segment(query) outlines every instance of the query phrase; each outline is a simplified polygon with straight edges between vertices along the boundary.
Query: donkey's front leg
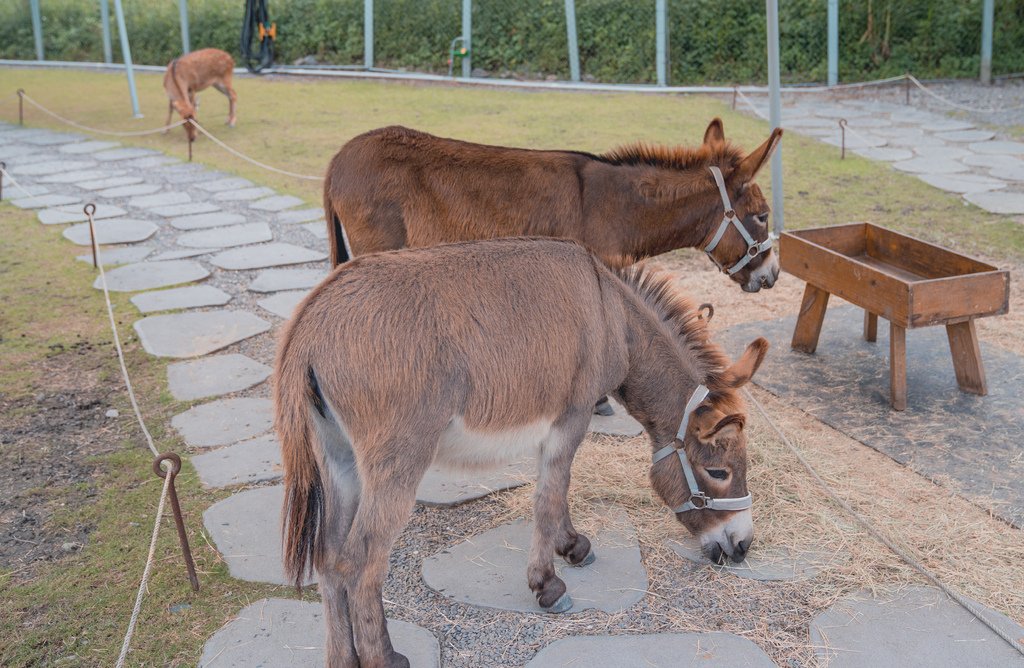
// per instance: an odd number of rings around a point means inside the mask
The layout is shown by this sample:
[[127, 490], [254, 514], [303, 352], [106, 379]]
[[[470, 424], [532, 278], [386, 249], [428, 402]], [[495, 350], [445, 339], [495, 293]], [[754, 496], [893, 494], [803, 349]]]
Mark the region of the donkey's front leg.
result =
[[[565, 584], [555, 573], [553, 558], [556, 551], [572, 563], [582, 563], [587, 557], [590, 550], [589, 541], [571, 530], [571, 522], [568, 518], [568, 504], [567, 497], [573, 457], [586, 432], [592, 407], [588, 406], [568, 419], [559, 420], [542, 444], [538, 478], [534, 502], [534, 525], [528, 570], [528, 582], [541, 607], [549, 612], [564, 612], [572, 607], [572, 598], [567, 594]], [[571, 537], [565, 530], [567, 526], [571, 532]]]

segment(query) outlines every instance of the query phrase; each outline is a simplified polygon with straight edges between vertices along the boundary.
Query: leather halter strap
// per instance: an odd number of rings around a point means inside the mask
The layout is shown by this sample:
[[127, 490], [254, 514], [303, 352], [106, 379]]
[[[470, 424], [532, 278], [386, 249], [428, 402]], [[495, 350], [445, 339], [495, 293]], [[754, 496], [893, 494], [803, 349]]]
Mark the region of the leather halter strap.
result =
[[[730, 275], [734, 274], [743, 268], [755, 257], [771, 249], [772, 245], [772, 237], [771, 233], [764, 241], [759, 243], [755, 241], [744, 227], [732, 206], [721, 171], [718, 167], [710, 165], [709, 169], [712, 173], [717, 184], [724, 208], [724, 216], [715, 234], [704, 250], [720, 269]], [[747, 251], [735, 264], [727, 268], [712, 255], [712, 251], [716, 248], [730, 224], [736, 228], [747, 244]]]
[[[749, 493], [742, 497], [714, 499], [708, 496], [700, 489], [697, 483], [694, 472], [683, 447], [676, 448], [676, 442], [674, 441], [654, 452], [652, 465], [673, 454], [677, 455], [690, 492], [690, 499], [683, 504], [671, 510], [676, 513], [702, 509], [735, 511], [744, 510], [752, 506], [752, 497]], [[698, 385], [686, 405], [681, 423], [676, 435], [676, 439], [681, 445], [684, 441], [691, 413], [702, 403], [709, 393], [708, 388], [703, 385]]]

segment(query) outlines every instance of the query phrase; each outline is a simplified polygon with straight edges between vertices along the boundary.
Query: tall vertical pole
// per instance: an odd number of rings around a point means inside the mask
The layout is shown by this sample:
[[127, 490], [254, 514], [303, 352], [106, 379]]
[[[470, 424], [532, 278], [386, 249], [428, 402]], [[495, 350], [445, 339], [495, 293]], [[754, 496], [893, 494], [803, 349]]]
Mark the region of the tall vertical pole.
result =
[[44, 60], [44, 54], [41, 19], [40, 4], [40, 0], [30, 0], [31, 17], [34, 37], [37, 60], [41, 61]]
[[179, 12], [181, 29], [182, 49], [184, 54], [188, 54], [190, 51], [189, 26], [188, 10], [187, 5], [187, 0], [179, 0]]
[[370, 70], [374, 65], [374, 4], [373, 0], [364, 0], [364, 67]]
[[113, 63], [110, 27], [109, 7], [108, 0], [99, 0], [101, 17], [102, 38], [104, 58], [104, 62], [108, 64]]
[[575, 0], [565, 0], [565, 6], [568, 46], [568, 52], [570, 67], [570, 72], [571, 80], [575, 82], [580, 82], [580, 70], [575, 8]]
[[983, 84], [991, 84], [991, 69], [994, 11], [994, 0], [984, 0], [983, 10], [980, 79]]
[[462, 45], [466, 50], [466, 54], [462, 61], [462, 75], [466, 78], [470, 78], [472, 74], [472, 41], [471, 37], [472, 33], [472, 0], [463, 0], [462, 5]]
[[839, 21], [838, 0], [828, 0], [828, 44], [827, 57], [828, 61], [827, 70], [827, 84], [832, 87], [838, 83], [838, 63], [839, 41], [839, 31], [838, 27]]
[[656, 0], [656, 60], [657, 82], [659, 86], [667, 86], [667, 0]]
[[[767, 55], [770, 104], [770, 124], [773, 130], [781, 125], [781, 98], [779, 54], [778, 0], [766, 0], [767, 38]], [[779, 235], [784, 228], [782, 161], [782, 148], [780, 144], [774, 151], [771, 162], [772, 176], [772, 195], [773, 231]]]
[[134, 77], [129, 41], [127, 33], [122, 3], [122, 0], [114, 0], [115, 13], [120, 40], [121, 50], [127, 77], [129, 88], [134, 118], [142, 118], [142, 114], [140, 110]]

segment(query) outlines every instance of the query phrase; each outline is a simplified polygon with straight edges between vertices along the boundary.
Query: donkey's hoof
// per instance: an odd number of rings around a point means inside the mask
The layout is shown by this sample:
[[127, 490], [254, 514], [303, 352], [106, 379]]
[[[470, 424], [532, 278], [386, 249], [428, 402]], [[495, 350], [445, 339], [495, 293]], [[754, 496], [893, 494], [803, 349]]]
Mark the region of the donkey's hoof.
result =
[[597, 415], [608, 417], [614, 415], [615, 413], [613, 408], [607, 399], [603, 399], [594, 405], [593, 413]]
[[542, 609], [546, 612], [556, 614], [563, 613], [569, 610], [573, 607], [573, 601], [568, 593], [564, 593], [550, 606]]
[[577, 564], [575, 564], [575, 567], [580, 568], [585, 567], [590, 565], [596, 561], [596, 554], [592, 549], [583, 560]]

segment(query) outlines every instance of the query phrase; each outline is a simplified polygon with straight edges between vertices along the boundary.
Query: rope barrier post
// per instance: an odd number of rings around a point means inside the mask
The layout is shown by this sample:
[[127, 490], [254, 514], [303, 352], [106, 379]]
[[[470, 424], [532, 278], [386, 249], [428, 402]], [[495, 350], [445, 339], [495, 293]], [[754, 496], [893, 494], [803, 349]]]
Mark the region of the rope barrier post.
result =
[[[179, 539], [191, 586], [194, 592], [198, 592], [200, 587], [184, 524], [183, 518], [174, 483], [175, 477], [181, 469], [181, 459], [176, 453], [164, 453], [155, 459], [153, 463], [154, 473], [159, 477], [164, 478], [170, 475], [169, 490], [169, 496], [178, 534]], [[171, 461], [171, 467], [169, 471], [165, 471], [161, 464], [165, 461]]]
[[6, 172], [6, 166], [7, 168], [6, 162], [0, 161], [0, 202], [3, 198], [3, 190], [4, 176]]
[[97, 247], [98, 246], [95, 232], [94, 219], [96, 208], [95, 204], [91, 202], [85, 205], [83, 211], [87, 216], [90, 235], [90, 246], [92, 254], [92, 259], [94, 268], [98, 268]]
[[841, 130], [841, 159], [845, 159], [845, 140], [847, 120], [845, 119], [839, 119], [838, 123]]
[[18, 88], [17, 93], [19, 100], [19, 125], [24, 127], [24, 96], [25, 92], [24, 89]]
[[735, 85], [732, 92], [732, 102], [731, 107], [734, 112], [736, 109], [738, 89]]
[[911, 82], [909, 73], [905, 73], [904, 76], [905, 105], [910, 106], [910, 100]]

